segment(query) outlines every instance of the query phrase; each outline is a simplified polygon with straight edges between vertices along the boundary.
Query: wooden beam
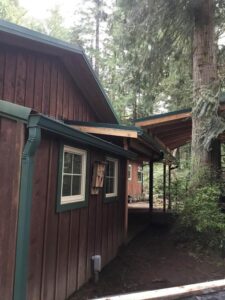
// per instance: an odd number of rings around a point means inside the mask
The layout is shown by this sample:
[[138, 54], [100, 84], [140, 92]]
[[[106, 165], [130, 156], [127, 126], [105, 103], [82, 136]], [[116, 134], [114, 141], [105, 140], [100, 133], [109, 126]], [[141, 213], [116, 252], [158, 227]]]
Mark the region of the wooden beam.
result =
[[168, 208], [170, 211], [171, 207], [171, 167], [169, 164], [168, 182]]
[[162, 124], [175, 121], [184, 119], [189, 118], [191, 118], [191, 114], [190, 112], [187, 112], [183, 113], [172, 115], [167, 116], [153, 119], [147, 120], [139, 121], [135, 123], [135, 126], [150, 127], [157, 124]]
[[92, 126], [74, 125], [69, 125], [72, 127], [86, 133], [97, 134], [102, 135], [106, 135], [123, 137], [134, 138], [138, 138], [138, 132], [134, 130], [126, 130], [113, 128], [107, 127], [98, 127]]
[[[128, 232], [128, 168], [129, 162], [130, 161], [126, 160], [125, 167], [125, 194], [124, 211], [124, 241], [126, 241]], [[128, 144], [127, 138], [124, 138], [123, 143], [124, 141], [124, 150], [128, 150], [129, 147]]]
[[170, 148], [170, 146], [168, 146], [177, 142], [179, 143], [180, 142], [182, 143], [184, 141], [189, 140], [190, 142], [191, 138], [191, 133], [188, 134], [184, 135], [186, 136], [180, 136], [172, 138], [168, 138], [170, 137], [162, 139], [163, 143], [168, 147]]
[[192, 128], [192, 120], [188, 120], [188, 121], [177, 122], [172, 124], [164, 124], [160, 126], [151, 127], [151, 128], [147, 130], [150, 130], [152, 134], [156, 134], [156, 135], [160, 133], [164, 133], [172, 131], [175, 131], [182, 128]]
[[164, 162], [163, 167], [163, 210], [165, 213], [166, 209], [166, 165]]
[[225, 280], [223, 279], [221, 280], [211, 281], [207, 282], [199, 283], [168, 288], [148, 291], [126, 294], [115, 296], [109, 296], [101, 298], [95, 299], [98, 300], [154, 300], [165, 300], [180, 299], [184, 297], [192, 296], [196, 295], [200, 295], [204, 294], [204, 295], [215, 292], [225, 290]]
[[191, 142], [191, 137], [183, 139], [182, 139], [170, 142], [167, 142], [166, 145], [172, 150], [170, 151], [174, 150], [174, 149], [184, 145]]
[[183, 129], [185, 128], [182, 129], [172, 130], [166, 133], [162, 132], [164, 133], [158, 133], [158, 138], [161, 139], [169, 138], [178, 137], [183, 137], [185, 135], [191, 135], [192, 130], [191, 128], [187, 128]]
[[149, 164], [149, 209], [151, 213], [153, 210], [153, 176], [154, 172], [153, 171], [154, 165], [152, 161], [150, 161]]

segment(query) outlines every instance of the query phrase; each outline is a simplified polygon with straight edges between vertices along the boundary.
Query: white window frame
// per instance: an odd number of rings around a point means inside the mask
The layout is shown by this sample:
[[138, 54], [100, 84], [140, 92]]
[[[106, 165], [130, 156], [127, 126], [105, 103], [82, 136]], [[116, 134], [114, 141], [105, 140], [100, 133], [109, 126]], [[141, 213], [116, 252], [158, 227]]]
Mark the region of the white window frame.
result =
[[[84, 202], [85, 200], [86, 180], [86, 176], [87, 156], [87, 151], [85, 150], [67, 146], [64, 146], [63, 151], [62, 173], [61, 193], [61, 205], [66, 204], [80, 202]], [[71, 153], [72, 154], [76, 154], [81, 156], [82, 165], [81, 174], [81, 192], [79, 195], [63, 196], [62, 195], [63, 188], [64, 168], [64, 156], [65, 152]]]
[[[118, 196], [118, 159], [110, 158], [112, 157], [108, 157], [107, 156], [106, 161], [110, 161], [114, 163], [115, 168], [114, 169], [114, 189], [113, 193], [106, 193], [106, 198], [109, 198]], [[107, 173], [105, 177], [107, 178]]]
[[[128, 164], [128, 180], [132, 180], [132, 165], [130, 164]], [[130, 175], [130, 176], [129, 177], [129, 175]]]
[[[143, 166], [138, 166], [137, 178], [139, 183], [143, 182]], [[138, 175], [140, 172], [141, 174], [141, 180], [139, 180]]]

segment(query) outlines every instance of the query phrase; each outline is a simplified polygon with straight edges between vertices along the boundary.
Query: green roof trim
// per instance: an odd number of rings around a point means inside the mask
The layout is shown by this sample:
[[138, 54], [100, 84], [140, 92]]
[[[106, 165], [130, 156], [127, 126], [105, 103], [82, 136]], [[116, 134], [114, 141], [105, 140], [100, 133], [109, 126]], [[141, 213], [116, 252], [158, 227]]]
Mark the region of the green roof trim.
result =
[[98, 77], [92, 67], [89, 60], [86, 55], [84, 51], [83, 52], [83, 57], [90, 70], [92, 74], [95, 79], [96, 82], [104, 97], [106, 102], [113, 114], [117, 123], [119, 123], [120, 122], [118, 117], [112, 105], [110, 100], [107, 95]]
[[133, 122], [137, 122], [144, 121], [165, 117], [174, 115], [184, 113], [188, 113], [192, 111], [191, 108], [187, 108], [187, 109], [178, 110], [170, 112], [159, 114], [152, 115], [150, 116], [137, 119], [133, 120]]
[[131, 151], [125, 150], [121, 147], [94, 136], [77, 130], [66, 124], [51, 118], [45, 116], [40, 114], [30, 116], [29, 125], [34, 127], [38, 126], [43, 129], [57, 135], [75, 142], [79, 143], [106, 151], [109, 153], [121, 156], [132, 159], [136, 159], [137, 155]]
[[30, 112], [31, 114], [32, 109], [27, 107], [22, 106], [6, 101], [0, 100], [0, 115], [11, 119], [19, 120], [23, 122], [27, 122], [29, 118]]
[[114, 129], [118, 129], [130, 131], [138, 131], [136, 132], [140, 133], [144, 131], [139, 127], [135, 126], [130, 126], [119, 124], [100, 123], [96, 122], [85, 122], [81, 121], [65, 120], [65, 124], [82, 126], [102, 128], [105, 127]]
[[51, 37], [47, 35], [27, 28], [10, 22], [4, 20], [0, 20], [0, 30], [5, 32], [11, 34], [18, 36], [38, 42], [43, 43], [47, 45], [56, 47], [65, 50], [76, 53], [83, 54], [83, 49], [77, 45], [76, 46], [63, 41], [56, 38]]
[[125, 150], [121, 147], [113, 144], [104, 140], [86, 133], [84, 133], [69, 126], [64, 123], [37, 113], [32, 114], [32, 109], [12, 103], [6, 101], [0, 100], [0, 115], [12, 119], [19, 120], [25, 123], [29, 123], [29, 127], [39, 127], [42, 129], [73, 141], [104, 150], [112, 154], [114, 154], [132, 159], [136, 159], [137, 155], [131, 151]]

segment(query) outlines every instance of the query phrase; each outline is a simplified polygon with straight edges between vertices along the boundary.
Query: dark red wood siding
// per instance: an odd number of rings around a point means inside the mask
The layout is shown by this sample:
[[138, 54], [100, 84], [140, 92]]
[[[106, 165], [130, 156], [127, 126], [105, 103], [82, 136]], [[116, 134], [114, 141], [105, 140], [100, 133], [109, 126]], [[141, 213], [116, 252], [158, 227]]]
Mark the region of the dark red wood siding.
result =
[[13, 291], [13, 285], [15, 262], [15, 255], [16, 239], [19, 196], [20, 172], [20, 166], [23, 144], [24, 146], [24, 125], [11, 120], [5, 119], [0, 117], [0, 169], [1, 173], [0, 196], [0, 295], [0, 299], [12, 299]]
[[130, 163], [131, 167], [131, 180], [128, 179], [128, 195], [132, 196], [132, 197], [136, 198], [142, 195], [142, 182], [139, 182], [138, 179], [138, 167], [141, 167], [141, 164], [134, 162], [132, 162]]
[[[114, 257], [123, 240], [124, 234], [124, 218], [125, 184], [124, 161], [120, 160], [119, 197], [118, 201], [105, 204], [103, 190], [99, 195], [89, 196], [89, 203], [88, 207], [56, 214], [56, 202], [57, 180], [59, 157], [59, 140], [42, 132], [42, 140], [36, 155], [34, 172], [30, 239], [27, 299], [32, 300], [42, 299], [47, 300], [63, 300], [70, 295], [89, 279], [91, 275], [91, 255], [100, 254], [104, 265]], [[40, 54], [16, 48], [7, 47], [0, 44], [0, 99], [29, 107], [46, 115], [61, 119], [71, 119], [83, 121], [98, 121], [95, 114], [65, 68], [59, 58]], [[14, 271], [19, 189], [20, 162], [22, 150], [24, 145], [24, 125], [11, 121], [1, 119], [0, 126], [0, 170], [3, 170], [1, 177], [0, 194], [0, 290], [2, 299], [12, 299]], [[94, 161], [104, 160], [107, 154], [97, 150], [90, 150], [90, 170]]]
[[[117, 251], [123, 240], [124, 228], [124, 184], [121, 184], [125, 181], [124, 166], [124, 161], [120, 161], [119, 196], [119, 200], [111, 203], [105, 203], [103, 191], [98, 195], [89, 196], [89, 203], [87, 208], [76, 209], [66, 212], [60, 213], [56, 213], [55, 207], [56, 203], [57, 170], [59, 159], [59, 141], [49, 136], [44, 136], [37, 153], [35, 162], [36, 164], [34, 180], [31, 231], [30, 256], [29, 261], [28, 294], [28, 300], [45, 299], [52, 299], [63, 300], [84, 284], [91, 277], [91, 257], [95, 254], [102, 254], [103, 266], [116, 256]], [[99, 151], [89, 150], [90, 156], [90, 171], [94, 161], [104, 160], [106, 154]]]
[[82, 93], [76, 86], [72, 78], [59, 58], [49, 56], [14, 48], [7, 47], [0, 44], [0, 99], [5, 100], [32, 108], [38, 112], [60, 119], [71, 119], [83, 121], [98, 121], [93, 110], [92, 111], [86, 100], [83, 98]]

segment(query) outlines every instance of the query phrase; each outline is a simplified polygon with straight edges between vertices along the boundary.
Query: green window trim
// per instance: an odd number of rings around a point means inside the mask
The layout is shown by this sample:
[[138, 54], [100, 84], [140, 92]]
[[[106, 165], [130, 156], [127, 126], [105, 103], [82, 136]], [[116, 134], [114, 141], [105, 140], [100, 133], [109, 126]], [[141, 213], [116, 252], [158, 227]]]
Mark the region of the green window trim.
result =
[[[89, 179], [90, 174], [89, 169], [90, 171], [90, 155], [88, 150], [82, 147], [73, 145], [66, 143], [62, 143], [60, 144], [59, 157], [58, 174], [57, 187], [57, 191], [56, 212], [58, 213], [89, 206], [88, 205], [89, 193], [89, 189], [90, 177]], [[62, 186], [63, 162], [64, 150], [64, 146], [82, 150], [86, 151], [86, 167], [85, 188], [85, 197], [84, 201], [80, 201], [68, 203], [61, 203], [62, 191]]]

